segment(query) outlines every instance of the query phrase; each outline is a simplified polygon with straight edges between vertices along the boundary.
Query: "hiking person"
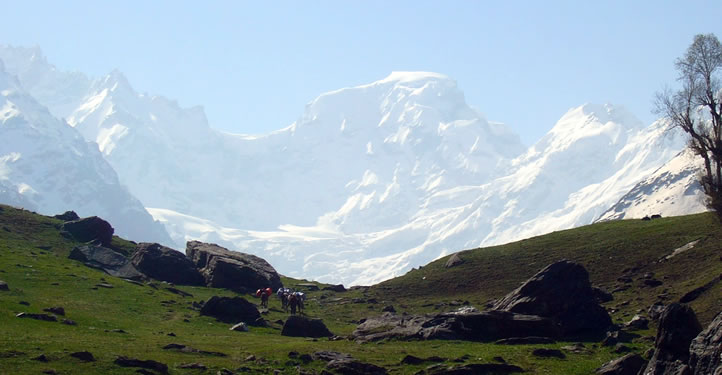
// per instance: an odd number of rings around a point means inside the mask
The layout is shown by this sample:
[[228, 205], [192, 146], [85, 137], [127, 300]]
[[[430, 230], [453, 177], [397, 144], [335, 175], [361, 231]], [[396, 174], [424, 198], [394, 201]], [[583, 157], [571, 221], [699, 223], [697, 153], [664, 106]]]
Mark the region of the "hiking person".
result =
[[299, 314], [303, 314], [305, 297], [305, 293], [299, 291], [292, 293], [295, 295]]
[[265, 308], [268, 308], [268, 301], [269, 295], [266, 290], [261, 290], [260, 296], [261, 298], [261, 306]]
[[291, 315], [295, 315], [298, 304], [298, 299], [295, 294], [296, 293], [293, 293], [288, 296], [288, 304], [290, 308], [291, 312]]

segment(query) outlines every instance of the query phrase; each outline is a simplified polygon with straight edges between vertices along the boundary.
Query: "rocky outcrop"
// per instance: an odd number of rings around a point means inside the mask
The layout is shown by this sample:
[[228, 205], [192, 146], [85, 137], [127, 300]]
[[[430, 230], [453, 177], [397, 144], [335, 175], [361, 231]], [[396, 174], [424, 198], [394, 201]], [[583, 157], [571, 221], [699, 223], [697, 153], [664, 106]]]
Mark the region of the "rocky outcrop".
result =
[[601, 375], [635, 375], [639, 374], [640, 370], [646, 366], [647, 361], [638, 354], [631, 353], [619, 358], [615, 359], [604, 364], [604, 365], [597, 369], [595, 373]]
[[54, 215], [53, 217], [60, 220], [66, 221], [72, 221], [80, 219], [80, 217], [73, 211], [67, 211], [62, 214]]
[[144, 274], [154, 279], [184, 285], [205, 285], [205, 279], [195, 267], [193, 262], [180, 252], [156, 243], [139, 243], [132, 257], [131, 262], [135, 268]]
[[453, 267], [464, 263], [464, 260], [457, 254], [459, 253], [455, 253], [449, 258], [445, 264], [445, 268], [451, 268]]
[[262, 288], [271, 287], [274, 291], [282, 286], [279, 275], [273, 267], [263, 259], [253, 255], [237, 252], [233, 252], [214, 244], [209, 244], [196, 241], [187, 242], [186, 254], [203, 276], [207, 286], [225, 288], [242, 292], [252, 291]]
[[96, 216], [65, 222], [62, 226], [62, 230], [70, 234], [77, 241], [82, 242], [99, 241], [100, 244], [108, 246], [111, 242], [114, 231], [113, 227], [106, 221]]
[[667, 306], [661, 315], [655, 345], [655, 351], [642, 375], [656, 375], [689, 374], [690, 369], [687, 363], [689, 359], [690, 344], [702, 330], [694, 312], [689, 306], [674, 303]]
[[486, 311], [461, 314], [453, 312], [440, 314], [433, 316], [401, 316], [390, 313], [385, 313], [378, 317], [369, 318], [357, 327], [351, 336], [359, 342], [374, 341], [390, 338], [399, 339], [436, 339], [482, 341], [494, 341], [505, 338], [535, 336], [548, 337], [558, 337], [559, 331], [551, 320], [535, 316], [519, 314], [503, 311]]
[[599, 305], [595, 298], [596, 294], [590, 283], [588, 273], [583, 266], [566, 260], [562, 260], [546, 267], [540, 271], [515, 290], [508, 294], [494, 305], [493, 309], [528, 315], [535, 315], [551, 319], [558, 324], [561, 330], [561, 335], [567, 337], [573, 336], [602, 335], [611, 324], [611, 319], [605, 309]]
[[200, 311], [200, 315], [210, 316], [215, 318], [220, 321], [227, 323], [233, 323], [244, 322], [250, 325], [254, 325], [259, 326], [264, 324], [260, 314], [255, 305], [240, 297], [225, 297], [213, 296], [204, 304]]
[[281, 334], [284, 336], [301, 337], [311, 337], [315, 338], [324, 337], [330, 337], [334, 335], [324, 324], [321, 319], [311, 319], [303, 316], [295, 315], [291, 315], [284, 323]]
[[83, 262], [87, 266], [100, 269], [113, 276], [136, 280], [145, 278], [130, 262], [124, 255], [106, 247], [93, 245], [85, 245], [73, 248], [68, 257], [71, 259]]
[[717, 375], [722, 374], [722, 313], [719, 313], [706, 329], [697, 336], [691, 343], [689, 350], [689, 365], [692, 369], [693, 375], [699, 375], [712, 374]]

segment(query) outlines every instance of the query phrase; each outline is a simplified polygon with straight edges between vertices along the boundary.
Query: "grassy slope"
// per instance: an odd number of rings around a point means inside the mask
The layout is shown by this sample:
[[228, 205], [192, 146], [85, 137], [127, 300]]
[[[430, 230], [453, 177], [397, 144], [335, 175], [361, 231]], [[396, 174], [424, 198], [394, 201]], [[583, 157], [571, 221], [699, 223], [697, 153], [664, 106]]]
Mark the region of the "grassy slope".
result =
[[[245, 366], [261, 374], [278, 368], [284, 373], [297, 374], [296, 364], [289, 361], [288, 352], [311, 353], [317, 350], [335, 350], [349, 353], [357, 358], [387, 367], [394, 373], [414, 373], [428, 365], [400, 366], [399, 362], [407, 354], [423, 357], [435, 355], [451, 359], [469, 355], [468, 363], [489, 362], [497, 355], [536, 374], [585, 374], [617, 355], [588, 342], [589, 354], [568, 354], [566, 359], [537, 359], [530, 354], [536, 345], [509, 346], [451, 341], [407, 342], [392, 341], [360, 345], [346, 340], [334, 341], [282, 337], [278, 325], [267, 328], [252, 327], [248, 333], [230, 332], [227, 325], [199, 315], [190, 303], [205, 300], [213, 295], [234, 295], [230, 291], [197, 287], [178, 287], [194, 297], [182, 297], [165, 290], [162, 283], [140, 286], [104, 274], [67, 258], [69, 251], [77, 244], [60, 236], [57, 229], [60, 221], [0, 205], [0, 279], [9, 283], [11, 290], [0, 295], [0, 373], [38, 373], [51, 368], [62, 374], [80, 373], [125, 374], [134, 372], [111, 363], [119, 355], [155, 360], [168, 364], [173, 374], [198, 374], [204, 371], [179, 369], [179, 364], [200, 362], [212, 369], [205, 373], [213, 373], [222, 368], [235, 369]], [[611, 307], [629, 301], [614, 318], [620, 319], [653, 301], [666, 288], [671, 300], [719, 275], [722, 271], [718, 246], [722, 233], [710, 214], [648, 221], [624, 221], [601, 224], [552, 234], [504, 246], [463, 252], [465, 264], [448, 270], [443, 268], [444, 259], [369, 289], [337, 293], [326, 291], [310, 292], [306, 310], [309, 316], [322, 318], [332, 331], [340, 335], [350, 334], [359, 318], [379, 314], [385, 304], [393, 304], [399, 312], [435, 311], [431, 304], [466, 299], [480, 308], [490, 299], [500, 297], [545, 265], [560, 258], [574, 259], [586, 265], [595, 284], [613, 289], [624, 268], [640, 267], [631, 289], [616, 294]], [[77, 326], [14, 317], [21, 311], [36, 313], [53, 306], [64, 306], [67, 318], [78, 322]], [[703, 321], [709, 321], [720, 304], [719, 285], [692, 303]], [[160, 349], [168, 343], [181, 343], [201, 350], [227, 353], [228, 357], [172, 352]], [[696, 239], [702, 239], [696, 248], [665, 263], [652, 263], [675, 248]], [[641, 288], [637, 278], [650, 270], [665, 284], [656, 288]], [[89, 364], [70, 357], [69, 353], [84, 350], [92, 352], [98, 360]], [[265, 318], [270, 321], [286, 318], [272, 298], [270, 312]], [[130, 252], [133, 244], [116, 238], [113, 244]], [[307, 370], [319, 370], [324, 364], [316, 361], [300, 367]], [[51, 361], [44, 363], [31, 360], [44, 353]], [[113, 284], [113, 289], [95, 287], [101, 281]], [[354, 299], [365, 301], [374, 297], [379, 303], [353, 303]], [[302, 281], [284, 278], [284, 284], [292, 286]], [[631, 345], [637, 350], [644, 350], [648, 342]], [[253, 361], [245, 360], [251, 353], [258, 359]], [[566, 342], [543, 347], [561, 347]], [[119, 329], [127, 333], [112, 332]]]

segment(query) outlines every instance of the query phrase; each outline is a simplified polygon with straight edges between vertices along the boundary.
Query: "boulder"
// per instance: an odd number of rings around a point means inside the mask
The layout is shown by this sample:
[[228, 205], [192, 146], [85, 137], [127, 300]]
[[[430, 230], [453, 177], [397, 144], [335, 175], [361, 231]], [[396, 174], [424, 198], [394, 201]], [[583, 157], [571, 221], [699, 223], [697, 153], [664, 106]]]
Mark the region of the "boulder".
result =
[[694, 375], [712, 374], [717, 375], [722, 374], [722, 313], [719, 313], [713, 320], [708, 327], [697, 336], [692, 342], [689, 349], [690, 351], [689, 364], [692, 369]]
[[649, 320], [648, 319], [644, 317], [639, 315], [635, 315], [630, 321], [624, 324], [625, 328], [642, 330], [647, 329], [648, 329]]
[[653, 355], [642, 374], [647, 375], [686, 374], [689, 369], [687, 363], [689, 359], [690, 345], [692, 341], [702, 330], [694, 312], [689, 306], [674, 303], [667, 306], [663, 312], [660, 318], [655, 345], [655, 350]]
[[557, 327], [551, 320], [537, 316], [519, 314], [503, 311], [485, 311], [470, 313], [444, 313], [431, 316], [396, 315], [389, 313], [385, 313], [380, 316], [369, 318], [359, 325], [351, 335], [358, 342], [375, 341], [390, 338], [406, 340], [435, 339], [481, 341], [485, 342], [517, 337], [539, 336], [552, 338], [560, 336]]
[[200, 271], [205, 280], [205, 284], [210, 287], [226, 288], [242, 292], [254, 291], [258, 289], [270, 287], [275, 291], [282, 286], [279, 275], [273, 267], [263, 259], [253, 255], [237, 252], [233, 252], [214, 244], [208, 244], [197, 241], [188, 241], [186, 249], [186, 254]]
[[259, 320], [261, 316], [255, 305], [249, 302], [245, 299], [241, 297], [225, 297], [213, 296], [204, 304], [200, 311], [200, 315], [210, 316], [215, 318], [220, 321], [227, 323], [232, 323], [245, 322], [250, 325], [262, 325]]
[[459, 253], [454, 253], [447, 261], [445, 264], [445, 268], [451, 268], [453, 267], [464, 263], [464, 260], [457, 254]]
[[337, 373], [345, 375], [384, 375], [388, 373], [386, 369], [382, 367], [352, 359], [353, 360], [336, 360], [330, 361], [325, 368], [333, 373]]
[[336, 360], [351, 360], [353, 359], [350, 354], [332, 351], [317, 351], [312, 354], [312, 360], [319, 360], [323, 361], [328, 362]]
[[532, 355], [539, 357], [550, 358], [548, 357], [553, 357], [562, 359], [566, 358], [566, 356], [562, 351], [558, 349], [542, 348], [537, 348], [532, 351]]
[[73, 221], [78, 220], [81, 218], [73, 211], [67, 211], [62, 214], [54, 215], [53, 217], [57, 219], [59, 219], [66, 222], [69, 221]]
[[205, 280], [192, 261], [186, 257], [183, 253], [156, 243], [141, 243], [137, 245], [136, 250], [131, 259], [131, 262], [135, 268], [144, 274], [154, 279], [184, 285], [205, 285]]
[[156, 371], [164, 374], [168, 374], [168, 365], [152, 360], [143, 360], [122, 356], [118, 356], [114, 362], [117, 365], [123, 367], [134, 367], [143, 368]]
[[446, 367], [441, 366], [430, 369], [427, 369], [426, 373], [430, 375], [477, 375], [490, 374], [498, 375], [524, 372], [524, 369], [518, 366], [504, 363], [478, 363], [474, 364], [468, 364], [456, 366]]
[[95, 360], [94, 356], [90, 352], [86, 351], [81, 351], [83, 352], [74, 352], [70, 354], [70, 356], [78, 359], [85, 362], [94, 362]]
[[285, 336], [300, 337], [311, 337], [315, 338], [324, 337], [329, 337], [333, 336], [333, 333], [329, 331], [321, 319], [312, 319], [298, 315], [291, 315], [284, 324], [282, 330], [281, 335]]
[[129, 279], [139, 280], [145, 278], [130, 262], [124, 255], [106, 247], [93, 245], [84, 245], [73, 248], [68, 257], [71, 259], [81, 261], [87, 266], [100, 269], [113, 276]]
[[346, 292], [346, 289], [343, 284], [338, 284], [336, 285], [330, 285], [322, 288], [322, 290], [328, 290], [336, 292]]
[[80, 242], [88, 242], [97, 240], [103, 245], [108, 246], [111, 242], [114, 230], [108, 222], [96, 216], [86, 218], [65, 222], [62, 226], [61, 230], [68, 232], [75, 239]]
[[638, 354], [628, 354], [620, 358], [615, 359], [606, 363], [596, 370], [595, 374], [606, 375], [637, 375], [640, 371], [640, 370], [646, 366], [647, 361]]
[[0, 281], [0, 291], [9, 291], [9, 287], [7, 283], [1, 280]]
[[599, 305], [595, 298], [596, 293], [590, 284], [588, 272], [583, 266], [566, 260], [562, 260], [545, 267], [515, 290], [511, 292], [494, 304], [493, 309], [528, 315], [534, 315], [551, 319], [559, 325], [562, 335], [566, 337], [583, 336], [599, 336], [604, 334], [612, 322], [610, 317], [604, 308]]

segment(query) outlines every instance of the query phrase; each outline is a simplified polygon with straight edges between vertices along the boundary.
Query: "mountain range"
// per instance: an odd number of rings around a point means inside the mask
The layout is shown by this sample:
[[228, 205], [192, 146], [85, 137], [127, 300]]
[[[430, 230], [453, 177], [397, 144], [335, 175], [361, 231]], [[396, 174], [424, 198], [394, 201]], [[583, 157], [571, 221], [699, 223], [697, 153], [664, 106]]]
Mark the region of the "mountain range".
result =
[[[542, 139], [527, 148], [507, 125], [490, 121], [467, 104], [455, 81], [445, 75], [425, 72], [395, 72], [380, 81], [326, 93], [311, 101], [294, 124], [264, 135], [229, 134], [211, 128], [201, 107], [181, 108], [174, 100], [138, 93], [118, 70], [100, 78], [58, 70], [35, 48], [0, 46], [0, 59], [4, 64], [0, 86], [6, 103], [0, 113], [4, 145], [28, 145], [26, 149], [0, 148], [0, 201], [43, 211], [60, 211], [66, 207], [106, 217], [133, 240], [150, 239], [183, 249], [186, 240], [197, 239], [260, 255], [286, 275], [347, 284], [370, 284], [391, 278], [444, 255], [464, 249], [503, 243], [603, 220], [639, 217], [652, 214], [675, 215], [704, 211], [703, 197], [694, 178], [698, 165], [684, 149], [684, 136], [671, 131], [663, 118], [647, 126], [621, 106], [586, 104], [569, 110]], [[127, 222], [116, 217], [119, 212], [133, 211], [140, 219]], [[77, 186], [95, 186], [88, 193], [76, 192]], [[97, 186], [112, 187], [114, 193], [99, 193]], [[61, 158], [49, 151], [56, 148], [68, 155]], [[146, 227], [149, 234], [129, 233]], [[51, 183], [38, 176], [55, 176]], [[44, 137], [56, 141], [36, 142]]]

